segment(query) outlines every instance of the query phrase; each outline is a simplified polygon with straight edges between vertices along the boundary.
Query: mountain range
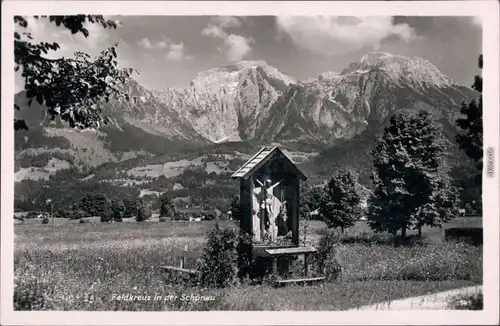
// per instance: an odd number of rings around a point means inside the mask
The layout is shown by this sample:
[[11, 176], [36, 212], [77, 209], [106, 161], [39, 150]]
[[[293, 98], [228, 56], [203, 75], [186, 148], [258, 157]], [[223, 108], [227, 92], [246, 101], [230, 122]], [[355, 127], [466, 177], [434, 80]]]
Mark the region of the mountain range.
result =
[[[227, 148], [229, 153], [251, 151], [259, 145], [280, 144], [291, 152], [311, 153], [302, 165], [312, 170], [323, 165], [347, 164], [362, 165], [366, 158], [355, 161], [355, 153], [365, 157], [375, 134], [381, 131], [394, 111], [402, 108], [430, 110], [443, 125], [445, 133], [450, 139], [456, 134], [455, 120], [459, 116], [461, 103], [479, 96], [474, 90], [458, 84], [442, 73], [431, 63], [421, 58], [401, 56], [378, 52], [369, 53], [339, 72], [328, 71], [306, 81], [299, 81], [263, 61], [244, 61], [198, 73], [185, 88], [147, 89], [133, 79], [124, 86], [132, 101], [111, 101], [106, 107], [106, 113], [113, 119], [111, 124], [98, 130], [79, 131], [71, 129], [61, 121], [48, 121], [42, 108], [36, 102], [29, 108], [23, 91], [15, 95], [15, 101], [22, 109], [15, 114], [22, 116], [27, 122], [29, 130], [15, 132], [16, 159], [17, 181], [32, 178], [31, 174], [45, 168], [45, 173], [50, 175], [50, 167], [43, 164], [55, 158], [62, 168], [75, 167], [89, 172], [105, 164], [117, 164], [126, 160], [127, 166], [146, 165], [153, 161], [164, 163], [184, 158], [193, 158], [192, 153], [210, 153], [219, 148]], [[38, 157], [44, 157], [34, 164]]]

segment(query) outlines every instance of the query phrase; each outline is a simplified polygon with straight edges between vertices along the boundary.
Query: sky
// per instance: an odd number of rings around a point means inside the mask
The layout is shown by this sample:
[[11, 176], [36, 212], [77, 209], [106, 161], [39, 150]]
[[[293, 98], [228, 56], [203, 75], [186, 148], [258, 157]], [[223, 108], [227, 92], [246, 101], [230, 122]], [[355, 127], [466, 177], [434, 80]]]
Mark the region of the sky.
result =
[[[44, 19], [28, 18], [28, 28], [15, 27], [18, 31], [31, 33], [35, 41], [54, 41], [60, 43], [61, 49], [48, 55], [52, 58], [71, 56], [75, 51], [83, 51], [95, 56], [115, 42], [119, 42], [118, 55], [120, 66], [136, 68], [141, 72], [135, 79], [149, 89], [169, 87], [186, 87], [198, 72], [244, 60], [263, 60], [299, 81], [317, 77], [320, 73], [328, 71], [340, 72], [351, 63], [357, 61], [365, 54], [372, 51], [380, 51], [400, 55], [421, 57], [430, 61], [443, 73], [459, 84], [469, 86], [473, 83], [474, 75], [478, 73], [477, 60], [482, 48], [482, 30], [480, 21], [473, 17], [425, 17], [421, 16], [385, 17], [320, 16], [316, 17], [294, 16], [108, 16], [104, 18], [119, 21], [119, 28], [108, 30], [96, 25], [88, 24], [90, 35], [86, 38], [80, 34], [73, 35], [68, 31]], [[22, 89], [23, 82], [18, 72], [16, 76], [16, 92]]]

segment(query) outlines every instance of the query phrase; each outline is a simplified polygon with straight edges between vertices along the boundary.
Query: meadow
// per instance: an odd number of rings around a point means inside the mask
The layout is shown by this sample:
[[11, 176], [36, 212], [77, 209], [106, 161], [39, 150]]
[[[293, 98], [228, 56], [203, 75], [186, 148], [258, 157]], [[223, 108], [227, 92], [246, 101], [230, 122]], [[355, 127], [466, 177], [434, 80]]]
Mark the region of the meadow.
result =
[[[193, 222], [159, 222], [154, 219], [144, 223], [137, 223], [132, 220], [111, 224], [95, 222], [82, 224], [66, 219], [55, 219], [55, 224], [42, 225], [39, 220], [29, 220], [15, 227], [14, 273], [15, 277], [15, 309], [48, 310], [79, 310], [102, 311], [125, 310], [138, 311], [181, 310], [343, 310], [374, 303], [437, 292], [482, 283], [482, 247], [458, 242], [444, 241], [444, 228], [423, 228], [423, 241], [410, 245], [398, 245], [386, 240], [387, 235], [374, 235], [363, 220], [345, 232], [343, 240], [337, 247], [337, 254], [343, 270], [341, 280], [316, 285], [275, 288], [267, 284], [251, 285], [244, 283], [235, 287], [220, 289], [188, 287], [178, 280], [168, 276], [157, 266], [178, 264], [172, 256], [173, 249], [188, 245], [190, 250], [201, 250], [206, 236], [215, 221]], [[315, 244], [325, 231], [325, 224], [311, 220], [306, 241]], [[470, 226], [481, 226], [481, 218], [456, 218], [445, 227]], [[133, 300], [116, 300], [116, 296], [125, 294], [141, 296]], [[223, 225], [235, 225], [230, 221], [218, 221]], [[195, 300], [206, 296], [212, 300]], [[155, 296], [170, 299], [154, 300]]]

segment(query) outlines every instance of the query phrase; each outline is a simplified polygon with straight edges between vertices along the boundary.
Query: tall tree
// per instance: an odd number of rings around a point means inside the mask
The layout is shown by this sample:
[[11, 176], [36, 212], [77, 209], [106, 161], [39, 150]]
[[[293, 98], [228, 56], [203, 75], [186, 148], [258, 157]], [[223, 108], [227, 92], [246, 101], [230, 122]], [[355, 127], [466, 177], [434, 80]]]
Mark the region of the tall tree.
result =
[[111, 209], [114, 221], [120, 222], [123, 220], [125, 211], [126, 209], [124, 202], [119, 198], [114, 198], [111, 203]]
[[[473, 100], [469, 103], [463, 102], [461, 109], [462, 118], [457, 119], [456, 123], [460, 130], [459, 134], [457, 136], [457, 141], [460, 147], [469, 158], [476, 162], [477, 173], [474, 177], [474, 182], [479, 192], [482, 190], [483, 147], [483, 101], [482, 96], [483, 80], [481, 76], [477, 75], [476, 74], [472, 88], [480, 93], [478, 99]], [[481, 70], [483, 67], [483, 56], [479, 55], [478, 66]], [[480, 209], [481, 193], [479, 193], [478, 200]]]
[[[462, 103], [461, 112], [465, 117], [457, 119], [457, 126], [463, 131], [457, 137], [457, 141], [460, 146], [469, 157], [478, 163], [478, 167], [482, 170], [483, 144], [483, 130], [482, 103], [483, 105], [482, 96], [482, 88], [483, 81], [481, 76], [477, 75], [472, 86], [473, 89], [480, 93], [477, 100], [473, 100], [468, 104], [464, 102]], [[483, 67], [483, 58], [481, 54], [478, 61], [478, 66], [481, 70]]]
[[362, 217], [362, 210], [360, 205], [361, 199], [356, 190], [357, 178], [357, 174], [349, 169], [342, 169], [337, 171], [325, 187], [325, 196], [320, 205], [319, 211], [328, 227], [340, 227], [342, 232], [347, 228], [353, 226], [355, 222]]
[[370, 226], [376, 231], [387, 231], [395, 234], [399, 229], [402, 236], [406, 236], [407, 229], [412, 228], [418, 229], [420, 234], [422, 225], [439, 226], [457, 214], [458, 205], [456, 193], [452, 187], [447, 173], [448, 169], [445, 158], [446, 144], [441, 132], [441, 125], [425, 110], [417, 111], [401, 110], [396, 112], [390, 121], [390, 125], [386, 128], [376, 147], [372, 152], [374, 159], [373, 181], [375, 188], [369, 201], [368, 218]]
[[90, 194], [83, 197], [80, 202], [80, 209], [87, 213], [90, 216], [98, 216], [102, 217], [107, 218], [111, 216], [111, 202], [108, 197], [104, 194]]
[[[25, 82], [25, 89], [29, 107], [33, 100], [44, 106], [48, 115], [53, 120], [58, 117], [67, 122], [71, 127], [84, 128], [98, 127], [110, 121], [103, 115], [103, 104], [113, 98], [130, 100], [121, 87], [130, 77], [134, 69], [118, 69], [117, 52], [118, 42], [102, 52], [93, 60], [89, 54], [77, 51], [72, 59], [63, 57], [56, 59], [47, 58], [47, 54], [51, 51], [58, 51], [60, 47], [59, 43], [35, 42], [30, 32], [15, 32], [14, 34], [14, 50], [15, 64], [14, 69], [17, 73], [20, 69]], [[75, 15], [71, 16], [34, 16], [35, 19], [45, 19], [59, 27], [67, 29], [73, 34], [82, 33], [85, 37], [89, 37], [89, 32], [85, 27], [87, 23], [99, 25], [106, 29], [116, 29], [117, 25], [115, 21], [107, 20], [101, 15]], [[28, 28], [28, 21], [20, 16], [15, 16], [14, 21], [18, 28]], [[14, 119], [14, 130], [29, 129], [23, 119]], [[19, 106], [15, 104], [14, 109], [20, 110]]]
[[145, 200], [141, 199], [139, 199], [136, 204], [136, 210], [137, 208], [136, 215], [136, 221], [138, 222], [142, 222], [147, 220], [152, 217], [152, 213], [149, 206]]
[[167, 192], [160, 197], [160, 217], [170, 217], [173, 215], [174, 211], [173, 203], [172, 202], [170, 198], [169, 196], [168, 198]]

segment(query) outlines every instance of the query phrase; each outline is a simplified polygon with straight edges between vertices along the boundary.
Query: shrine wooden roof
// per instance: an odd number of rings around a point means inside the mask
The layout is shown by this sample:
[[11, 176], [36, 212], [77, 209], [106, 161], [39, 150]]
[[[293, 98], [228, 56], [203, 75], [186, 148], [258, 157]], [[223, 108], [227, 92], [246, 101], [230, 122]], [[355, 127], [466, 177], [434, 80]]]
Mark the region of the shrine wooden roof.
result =
[[255, 172], [267, 162], [278, 152], [285, 158], [293, 169], [296, 175], [298, 175], [300, 179], [304, 180], [308, 179], [299, 168], [276, 146], [274, 147], [264, 147], [260, 150], [244, 164], [235, 172], [230, 176], [233, 178], [242, 178], [246, 179]]

